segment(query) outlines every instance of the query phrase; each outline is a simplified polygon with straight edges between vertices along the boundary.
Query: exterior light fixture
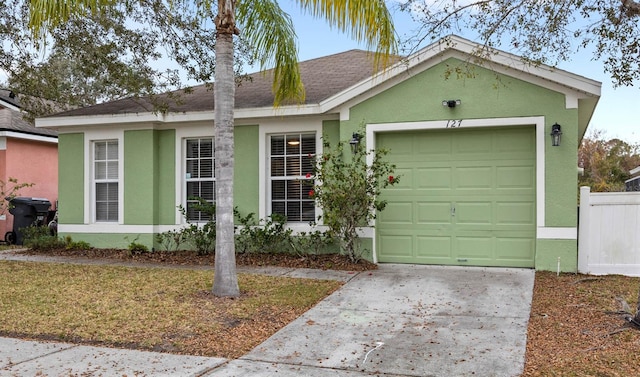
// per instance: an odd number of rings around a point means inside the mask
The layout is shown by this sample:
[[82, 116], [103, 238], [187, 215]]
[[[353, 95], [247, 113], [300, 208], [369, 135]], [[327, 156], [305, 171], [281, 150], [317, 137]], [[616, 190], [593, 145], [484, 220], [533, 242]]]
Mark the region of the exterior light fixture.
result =
[[453, 108], [457, 106], [457, 105], [461, 105], [461, 100], [459, 99], [455, 100], [444, 100], [442, 101], [442, 105], [446, 107]]
[[561, 127], [562, 126], [557, 123], [555, 123], [552, 127], [550, 135], [552, 140], [552, 146], [559, 146], [561, 141], [561, 136], [562, 134]]
[[352, 154], [355, 154], [358, 150], [361, 138], [361, 135], [357, 133], [353, 133], [352, 136], [352, 137], [349, 142], [351, 149]]

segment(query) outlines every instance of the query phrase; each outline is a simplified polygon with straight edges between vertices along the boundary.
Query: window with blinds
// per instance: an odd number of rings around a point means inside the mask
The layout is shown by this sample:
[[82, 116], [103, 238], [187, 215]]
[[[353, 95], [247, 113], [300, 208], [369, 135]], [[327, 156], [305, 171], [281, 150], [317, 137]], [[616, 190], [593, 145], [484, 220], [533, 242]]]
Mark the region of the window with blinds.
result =
[[310, 196], [310, 192], [313, 188], [313, 162], [316, 151], [316, 133], [289, 133], [282, 135], [270, 135], [270, 176], [271, 210], [272, 214], [285, 215], [288, 222], [309, 222], [315, 220], [315, 210], [314, 199]]
[[186, 175], [185, 179], [186, 185], [186, 212], [188, 221], [207, 221], [211, 219], [207, 213], [200, 211], [195, 208], [200, 203], [195, 198], [201, 198], [212, 204], [215, 202], [215, 185], [214, 162], [214, 145], [213, 138], [186, 139], [185, 169]]
[[111, 140], [107, 141], [98, 141], [94, 142], [94, 167], [95, 201], [95, 215], [96, 221], [113, 222], [117, 222], [119, 217], [118, 208], [119, 177], [118, 144], [118, 140]]

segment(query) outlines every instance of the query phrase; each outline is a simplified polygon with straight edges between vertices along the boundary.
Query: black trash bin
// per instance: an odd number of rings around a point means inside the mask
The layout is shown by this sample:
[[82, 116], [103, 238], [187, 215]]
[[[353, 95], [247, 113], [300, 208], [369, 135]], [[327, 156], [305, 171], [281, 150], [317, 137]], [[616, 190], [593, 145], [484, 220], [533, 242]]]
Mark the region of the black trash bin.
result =
[[43, 198], [21, 197], [15, 197], [9, 201], [10, 207], [9, 212], [14, 216], [13, 223], [13, 230], [8, 232], [5, 236], [5, 242], [10, 244], [23, 245], [23, 235], [21, 229], [32, 225], [39, 226], [45, 224], [51, 204], [49, 200]]

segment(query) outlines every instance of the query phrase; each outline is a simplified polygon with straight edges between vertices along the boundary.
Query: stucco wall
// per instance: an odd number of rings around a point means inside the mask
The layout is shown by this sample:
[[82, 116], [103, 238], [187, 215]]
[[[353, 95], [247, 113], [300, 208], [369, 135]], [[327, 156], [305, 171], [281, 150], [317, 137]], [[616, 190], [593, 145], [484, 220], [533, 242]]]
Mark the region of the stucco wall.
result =
[[[4, 165], [0, 169], [1, 178], [5, 183], [10, 178], [16, 178], [19, 183], [30, 183], [34, 186], [23, 188], [18, 192], [18, 196], [44, 198], [50, 201], [54, 210], [58, 196], [58, 166], [57, 143], [42, 142], [25, 139], [7, 138], [5, 151], [0, 151], [5, 156], [0, 155], [0, 164]], [[13, 228], [13, 215], [6, 213], [6, 220], [0, 220], [0, 237], [4, 237], [5, 233]]]

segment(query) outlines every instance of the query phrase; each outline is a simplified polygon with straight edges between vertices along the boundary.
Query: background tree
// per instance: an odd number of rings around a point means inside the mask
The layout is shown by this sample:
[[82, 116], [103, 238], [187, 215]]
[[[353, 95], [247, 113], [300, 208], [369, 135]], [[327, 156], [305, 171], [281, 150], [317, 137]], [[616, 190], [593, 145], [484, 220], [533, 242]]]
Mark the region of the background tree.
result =
[[[201, 11], [192, 5], [168, 0], [113, 1], [114, 6], [104, 12], [73, 15], [65, 22], [50, 30], [45, 39], [33, 39], [29, 26], [29, 0], [6, 0], [0, 3], [0, 71], [8, 75], [6, 82], [0, 84], [18, 94], [21, 105], [29, 119], [59, 111], [67, 107], [81, 107], [132, 96], [144, 96], [184, 87], [185, 81], [202, 83], [212, 80], [215, 66], [213, 14]], [[251, 63], [246, 46], [240, 40], [234, 70], [240, 76], [242, 64]], [[165, 61], [173, 61], [179, 69], [167, 69]], [[164, 104], [157, 102], [157, 109], [162, 110]]]
[[[239, 23], [236, 22], [236, 0], [203, 0], [196, 3], [198, 11], [205, 15], [214, 14], [216, 67], [215, 72], [214, 101], [216, 180], [216, 248], [213, 293], [219, 296], [239, 296], [239, 291], [235, 266], [234, 227], [233, 218], [233, 133], [235, 78], [233, 70], [235, 49], [234, 36], [241, 34], [239, 27], [246, 29], [243, 36], [263, 69], [273, 62], [273, 88], [275, 105], [287, 100], [302, 102], [304, 98], [304, 91], [297, 64], [297, 50], [291, 20], [273, 0], [247, 0], [238, 2]], [[358, 0], [350, 2], [336, 2], [316, 0], [299, 0], [301, 7], [316, 16], [326, 19], [330, 25], [349, 32], [357, 40], [376, 48], [379, 63], [384, 64], [389, 54], [396, 51], [395, 36], [390, 14], [384, 3], [377, 0]], [[129, 3], [120, 4], [115, 0], [30, 0], [30, 21], [31, 29], [37, 37], [52, 31], [76, 17], [92, 17], [108, 14], [121, 6], [127, 7]], [[191, 5], [191, 1], [184, 0], [183, 4]], [[144, 0], [139, 3], [145, 6]]]
[[478, 40], [484, 42], [484, 50], [477, 53], [490, 53], [491, 47], [496, 46], [513, 51], [531, 61], [553, 65], [569, 59], [576, 49], [593, 47], [594, 59], [603, 59], [605, 71], [610, 74], [615, 85], [631, 85], [640, 78], [640, 31], [639, 27], [640, 13], [640, 3], [633, 0], [523, 0], [519, 1], [499, 0], [404, 0], [400, 8], [409, 12], [422, 26], [408, 42], [408, 48], [414, 48], [426, 40], [434, 40], [444, 35], [465, 31], [476, 34]]
[[640, 166], [640, 145], [630, 144], [622, 140], [615, 138], [606, 140], [604, 131], [598, 130], [594, 130], [584, 137], [578, 152], [578, 166], [584, 168], [584, 174], [579, 177], [579, 186], [589, 186], [593, 192], [625, 191], [625, 181], [630, 178], [629, 170]]

